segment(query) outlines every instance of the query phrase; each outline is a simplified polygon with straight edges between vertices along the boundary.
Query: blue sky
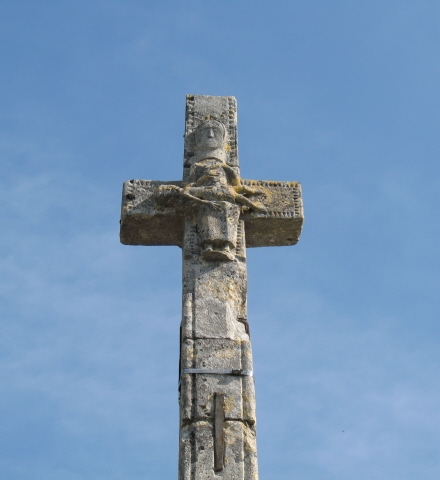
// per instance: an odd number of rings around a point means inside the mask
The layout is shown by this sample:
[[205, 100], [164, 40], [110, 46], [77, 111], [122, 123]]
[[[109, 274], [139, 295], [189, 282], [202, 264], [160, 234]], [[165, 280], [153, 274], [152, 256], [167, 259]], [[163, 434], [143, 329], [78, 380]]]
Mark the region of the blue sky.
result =
[[181, 179], [185, 94], [234, 95], [238, 101], [240, 162], [244, 178], [301, 181], [307, 220], [298, 246], [248, 250], [249, 310], [256, 374], [260, 478], [283, 480], [438, 480], [440, 472], [439, 233], [440, 3], [432, 1], [184, 1], [17, 1], [0, 2], [0, 122], [2, 230], [1, 247], [0, 478], [10, 480], [130, 480], [176, 478], [178, 433], [177, 375], [181, 261], [178, 247], [125, 247], [118, 242], [119, 215], [122, 181], [133, 178], [168, 180]]

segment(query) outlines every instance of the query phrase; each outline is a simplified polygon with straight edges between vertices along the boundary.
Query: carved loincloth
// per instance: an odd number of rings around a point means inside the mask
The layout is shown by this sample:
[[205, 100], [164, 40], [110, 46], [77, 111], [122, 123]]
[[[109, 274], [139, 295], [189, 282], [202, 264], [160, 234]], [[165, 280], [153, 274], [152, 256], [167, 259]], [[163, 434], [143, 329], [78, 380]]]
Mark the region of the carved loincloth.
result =
[[207, 243], [211, 243], [215, 245], [223, 245], [227, 244], [234, 249], [236, 247], [237, 229], [240, 213], [240, 206], [234, 203], [223, 201], [214, 202], [218, 208], [214, 209], [211, 205], [202, 205], [199, 210], [198, 215], [199, 237], [201, 247]]

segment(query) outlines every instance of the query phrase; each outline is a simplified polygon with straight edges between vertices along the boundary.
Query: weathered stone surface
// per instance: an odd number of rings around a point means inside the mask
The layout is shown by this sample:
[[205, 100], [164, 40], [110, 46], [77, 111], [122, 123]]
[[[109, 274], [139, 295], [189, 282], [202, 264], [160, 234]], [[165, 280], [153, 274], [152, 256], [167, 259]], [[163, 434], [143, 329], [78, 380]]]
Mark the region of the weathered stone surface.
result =
[[246, 304], [246, 297], [247, 287], [245, 266], [243, 262], [228, 262], [220, 265], [216, 268], [205, 268], [194, 278], [194, 338], [211, 338], [248, 339], [244, 325], [237, 320], [244, 315]]
[[157, 204], [155, 194], [156, 190], [162, 185], [172, 185], [181, 186], [183, 182], [165, 182], [145, 180], [130, 180], [123, 183], [121, 215], [120, 242], [127, 245], [173, 245], [182, 246], [183, 242], [184, 221], [184, 217], [176, 211], [174, 207], [164, 207]]
[[224, 469], [220, 472], [215, 472], [213, 468], [214, 460], [214, 445], [213, 422], [199, 421], [182, 427], [180, 434], [180, 449], [179, 453], [180, 459], [179, 480], [191, 480], [195, 479], [212, 480], [221, 478], [225, 480], [235, 480], [239, 479], [254, 480], [258, 479], [256, 439], [254, 428], [238, 421], [226, 421], [224, 430], [225, 444], [225, 456]]
[[252, 211], [244, 213], [243, 218], [245, 225], [246, 247], [281, 246], [295, 245], [298, 242], [302, 229], [304, 217], [300, 183], [296, 182], [256, 181], [243, 180], [243, 184], [261, 188], [265, 193], [260, 200], [265, 209], [264, 211]]
[[180, 365], [180, 400], [179, 480], [205, 480], [222, 478], [229, 480], [258, 480], [256, 438], [256, 420], [252, 354], [247, 319], [247, 292], [246, 247], [292, 245], [298, 241], [302, 226], [303, 214], [300, 185], [296, 182], [241, 180], [238, 160], [236, 105], [234, 97], [214, 97], [187, 95], [183, 180], [168, 182], [133, 180], [124, 183], [121, 220], [121, 243], [133, 245], [176, 245], [182, 247], [183, 269], [183, 286]]

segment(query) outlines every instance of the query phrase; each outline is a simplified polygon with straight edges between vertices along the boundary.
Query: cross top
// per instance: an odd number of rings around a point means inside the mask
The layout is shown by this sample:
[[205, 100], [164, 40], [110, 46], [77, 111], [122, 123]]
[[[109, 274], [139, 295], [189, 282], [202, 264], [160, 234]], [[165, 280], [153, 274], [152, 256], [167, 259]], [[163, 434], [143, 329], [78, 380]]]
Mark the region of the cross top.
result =
[[[189, 167], [197, 158], [206, 154], [210, 154], [220, 159], [232, 168], [236, 168], [238, 173], [237, 126], [237, 114], [236, 101], [234, 97], [215, 97], [187, 95], [185, 130], [184, 173], [184, 180]], [[211, 127], [220, 137], [220, 131], [223, 131], [223, 141], [221, 145], [219, 137], [216, 137], [217, 143], [216, 149], [204, 148], [207, 142], [203, 142], [204, 137], [209, 131]]]
[[245, 180], [241, 178], [238, 159], [236, 102], [234, 97], [219, 97], [186, 95], [185, 143], [182, 181], [167, 181], [131, 180], [123, 184], [120, 242], [130, 245], [177, 245], [183, 249], [183, 304], [179, 369], [180, 423], [179, 480], [214, 480], [220, 472], [225, 480], [257, 480], [255, 396], [254, 392], [252, 358], [246, 308], [247, 273], [246, 268], [246, 247], [293, 245], [298, 241], [303, 221], [301, 190], [298, 182]]

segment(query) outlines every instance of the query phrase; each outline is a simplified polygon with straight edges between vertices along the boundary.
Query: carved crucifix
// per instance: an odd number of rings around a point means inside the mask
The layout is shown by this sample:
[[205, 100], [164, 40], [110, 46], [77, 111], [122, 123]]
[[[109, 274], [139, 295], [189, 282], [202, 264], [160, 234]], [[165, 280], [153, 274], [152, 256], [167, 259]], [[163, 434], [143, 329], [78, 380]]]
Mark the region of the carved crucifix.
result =
[[124, 245], [177, 245], [183, 250], [183, 311], [182, 316], [179, 375], [180, 409], [179, 480], [205, 480], [221, 478], [231, 480], [257, 480], [256, 418], [252, 358], [246, 303], [247, 288], [246, 247], [294, 245], [298, 241], [303, 221], [303, 212], [300, 185], [296, 182], [243, 180], [240, 175], [237, 148], [236, 98], [188, 95], [186, 106], [185, 141], [183, 180], [166, 182], [142, 180], [131, 180], [124, 183], [123, 191], [120, 238]]

